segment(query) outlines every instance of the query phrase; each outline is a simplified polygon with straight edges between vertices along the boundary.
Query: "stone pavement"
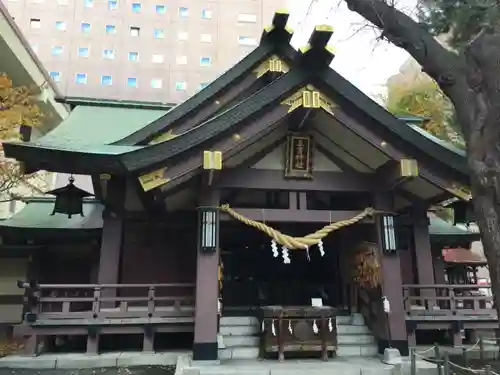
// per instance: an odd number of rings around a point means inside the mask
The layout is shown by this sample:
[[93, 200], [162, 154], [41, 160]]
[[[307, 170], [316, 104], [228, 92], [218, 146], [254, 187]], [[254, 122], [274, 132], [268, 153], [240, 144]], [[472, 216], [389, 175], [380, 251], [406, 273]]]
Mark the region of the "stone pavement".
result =
[[[410, 375], [410, 366], [407, 359], [403, 360], [402, 364], [396, 366], [384, 364], [379, 358], [348, 357], [350, 358], [336, 358], [326, 362], [315, 360], [286, 360], [282, 363], [271, 360], [239, 360], [221, 361], [220, 364], [214, 364], [184, 363], [185, 368], [180, 368], [182, 361], [178, 361], [176, 375], [304, 375], [302, 374], [312, 375]], [[435, 365], [430, 365], [426, 362], [417, 362], [417, 375], [437, 375], [437, 370]]]
[[189, 352], [182, 352], [170, 351], [172, 352], [154, 353], [149, 354], [140, 352], [127, 352], [105, 353], [97, 355], [75, 354], [43, 354], [36, 357], [29, 357], [17, 355], [8, 356], [0, 359], [0, 369], [5, 368], [44, 369], [75, 369], [98, 368], [111, 368], [137, 366], [175, 366], [179, 355], [186, 354]]

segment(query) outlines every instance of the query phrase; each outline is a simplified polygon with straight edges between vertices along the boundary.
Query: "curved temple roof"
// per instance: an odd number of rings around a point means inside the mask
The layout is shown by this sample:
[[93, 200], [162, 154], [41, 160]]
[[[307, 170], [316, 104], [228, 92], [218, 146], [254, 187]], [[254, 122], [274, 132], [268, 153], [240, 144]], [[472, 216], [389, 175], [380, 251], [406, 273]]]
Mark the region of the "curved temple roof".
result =
[[[31, 168], [84, 174], [140, 172], [160, 166], [169, 159], [192, 152], [193, 148], [205, 144], [278, 105], [288, 95], [307, 84], [312, 84], [361, 122], [371, 124], [381, 130], [388, 141], [401, 146], [423, 161], [430, 161], [443, 168], [458, 181], [465, 183], [468, 179], [467, 164], [463, 152], [448, 147], [399, 120], [361, 92], [328, 66], [335, 55], [326, 46], [332, 32], [328, 27], [317, 27], [311, 36], [308, 45], [299, 51], [293, 50], [289, 44], [292, 33], [286, 27], [287, 13], [276, 13], [272, 25], [264, 32], [260, 46], [239, 63], [195, 96], [165, 114], [117, 140], [106, 140], [100, 144], [86, 145], [73, 144], [67, 139], [58, 145], [55, 141], [48, 142], [51, 135], [41, 138], [37, 143], [3, 143], [6, 155], [25, 162]], [[242, 98], [221, 111], [213, 111], [211, 116], [196, 125], [157, 144], [149, 144], [153, 138], [167, 131], [209, 103], [213, 104], [214, 98], [228, 90], [273, 53], [291, 64], [289, 71], [246, 98]]]

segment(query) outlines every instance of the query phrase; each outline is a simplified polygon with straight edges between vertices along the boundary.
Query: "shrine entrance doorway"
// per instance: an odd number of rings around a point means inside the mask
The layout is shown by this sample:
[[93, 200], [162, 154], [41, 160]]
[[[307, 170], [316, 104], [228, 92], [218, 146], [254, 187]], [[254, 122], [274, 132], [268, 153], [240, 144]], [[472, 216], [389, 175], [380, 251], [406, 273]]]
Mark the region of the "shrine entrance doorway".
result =
[[[348, 285], [349, 271], [348, 248], [352, 242], [353, 232], [350, 227], [331, 234], [323, 241], [324, 256], [316, 245], [310, 248], [309, 254], [302, 250], [289, 251], [290, 264], [283, 263], [282, 249], [278, 247], [278, 257], [273, 253], [270, 238], [264, 233], [236, 222], [226, 222], [221, 228], [221, 260], [223, 268], [223, 276], [221, 293], [223, 304], [224, 314], [245, 314], [262, 306], [278, 305], [289, 306], [311, 306], [311, 298], [322, 298], [324, 305], [335, 307], [340, 311], [348, 310], [350, 306]], [[317, 230], [318, 224], [285, 224], [273, 223], [272, 227], [286, 233], [306, 234]]]

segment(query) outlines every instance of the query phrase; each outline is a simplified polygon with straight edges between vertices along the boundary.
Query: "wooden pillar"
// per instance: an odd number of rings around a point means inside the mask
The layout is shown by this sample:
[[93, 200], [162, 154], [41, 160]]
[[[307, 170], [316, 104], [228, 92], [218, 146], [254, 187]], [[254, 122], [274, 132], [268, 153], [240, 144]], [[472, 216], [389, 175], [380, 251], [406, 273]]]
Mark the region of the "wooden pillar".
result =
[[[219, 249], [212, 253], [201, 253], [198, 240], [197, 248], [196, 300], [195, 305], [195, 327], [193, 349], [193, 360], [200, 360], [202, 361], [218, 359], [217, 329], [218, 323], [218, 279]], [[215, 207], [219, 205], [219, 191], [207, 187], [202, 193], [199, 205]]]
[[445, 272], [445, 265], [442, 253], [442, 245], [440, 244], [435, 244], [432, 249], [433, 255], [433, 264], [434, 276], [434, 280], [436, 284], [444, 284], [446, 283]]
[[[384, 349], [390, 346], [398, 349], [402, 355], [407, 356], [409, 352], [408, 345], [403, 298], [402, 279], [400, 269], [401, 269], [399, 252], [390, 253], [384, 254], [383, 248], [382, 217], [378, 214], [375, 221], [378, 246], [380, 250], [381, 267], [382, 275], [382, 293], [389, 301], [391, 310], [386, 321], [384, 332], [379, 340], [379, 353], [383, 353]], [[375, 209], [389, 212], [393, 210], [393, 196], [391, 192], [383, 192], [375, 193]]]
[[[413, 210], [413, 235], [416, 266], [418, 279], [418, 283], [421, 285], [431, 285], [435, 283], [434, 275], [433, 262], [429, 231], [429, 220], [427, 216], [427, 209], [419, 208]], [[430, 308], [436, 304], [434, 299], [428, 299], [436, 296], [436, 291], [433, 289], [422, 289], [420, 293], [423, 298], [422, 305], [426, 305]]]
[[[118, 284], [119, 280], [121, 259], [121, 254], [123, 231], [123, 219], [118, 217], [115, 214], [104, 211], [103, 216], [103, 224], [98, 274], [97, 279], [97, 284]], [[101, 295], [104, 297], [116, 297], [116, 289], [108, 289], [110, 288], [101, 290]], [[107, 308], [115, 307], [115, 303], [104, 303], [100, 305]]]

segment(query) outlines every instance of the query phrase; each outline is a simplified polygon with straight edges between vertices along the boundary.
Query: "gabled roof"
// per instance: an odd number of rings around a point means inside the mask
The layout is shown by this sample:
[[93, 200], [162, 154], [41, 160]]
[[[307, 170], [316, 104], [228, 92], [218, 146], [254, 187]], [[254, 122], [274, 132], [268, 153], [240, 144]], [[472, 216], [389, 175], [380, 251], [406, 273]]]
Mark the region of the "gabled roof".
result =
[[[298, 52], [286, 50], [282, 53], [292, 62], [291, 70], [252, 95], [245, 98], [231, 107], [193, 128], [166, 141], [157, 144], [144, 146], [134, 146], [123, 139], [111, 145], [88, 147], [48, 147], [42, 143], [38, 144], [21, 144], [6, 143], [4, 147], [7, 155], [28, 162], [37, 168], [78, 173], [121, 173], [146, 171], [160, 166], [170, 159], [191, 155], [198, 150], [198, 146], [214, 144], [215, 140], [230, 132], [235, 133], [243, 126], [279, 105], [283, 99], [308, 84], [312, 84], [329, 97], [352, 117], [365, 124], [373, 124], [373, 128], [378, 130], [388, 142], [406, 150], [423, 162], [429, 162], [440, 167], [461, 182], [468, 181], [467, 164], [463, 153], [443, 146], [395, 117], [365, 95], [336, 72], [328, 67], [334, 54], [325, 46], [333, 32], [326, 27], [317, 27], [311, 36], [308, 46]], [[138, 130], [135, 134], [141, 133], [143, 139], [169, 126], [179, 119], [193, 106], [214, 97], [210, 86], [197, 95], [145, 128]], [[227, 73], [235, 75], [237, 71], [243, 71], [245, 59]], [[215, 81], [213, 86], [222, 90], [223, 81]]]

